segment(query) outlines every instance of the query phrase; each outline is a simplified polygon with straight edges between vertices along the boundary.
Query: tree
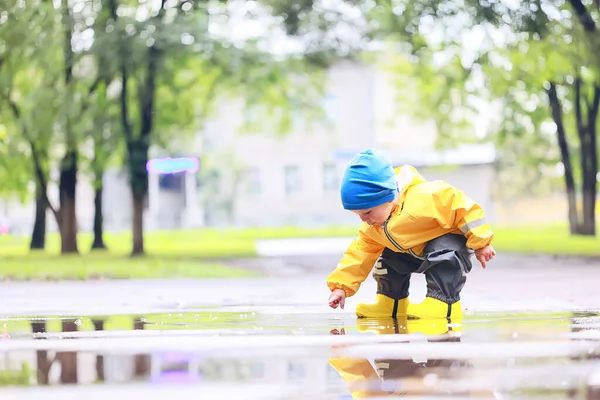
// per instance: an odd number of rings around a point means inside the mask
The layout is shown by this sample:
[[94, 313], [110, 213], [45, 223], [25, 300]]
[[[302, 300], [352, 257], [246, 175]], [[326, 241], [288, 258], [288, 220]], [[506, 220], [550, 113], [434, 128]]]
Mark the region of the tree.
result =
[[[0, 181], [3, 185], [0, 185], [0, 196], [6, 198], [15, 198], [23, 202], [31, 200], [31, 191], [29, 185], [31, 174], [31, 164], [29, 159], [20, 151], [19, 146], [18, 128], [13, 125], [10, 113], [0, 112]], [[5, 117], [3, 114], [9, 114]]]
[[60, 8], [62, 25], [60, 29], [64, 35], [63, 42], [63, 65], [64, 87], [65, 93], [63, 99], [64, 111], [58, 118], [63, 128], [65, 148], [64, 155], [60, 163], [59, 196], [60, 209], [58, 215], [60, 219], [59, 226], [61, 237], [61, 253], [78, 253], [77, 237], [76, 194], [78, 163], [78, 142], [73, 127], [72, 119], [76, 116], [71, 113], [75, 90], [74, 66], [76, 62], [72, 44], [75, 24], [73, 13], [68, 1], [61, 1]]
[[[502, 144], [507, 136], [536, 136], [535, 140], [526, 140], [533, 146], [548, 149], [549, 134], [555, 134], [554, 145], [558, 151], [527, 158], [537, 164], [541, 161], [552, 162], [558, 155], [564, 168], [564, 179], [569, 207], [569, 219], [571, 234], [595, 235], [596, 176], [598, 171], [596, 130], [600, 100], [600, 42], [598, 36], [598, 4], [584, 5], [580, 0], [519, 2], [515, 3], [467, 1], [462, 4], [440, 0], [425, 0], [413, 2], [379, 1], [376, 6], [364, 10], [369, 19], [377, 22], [371, 34], [383, 41], [395, 43], [405, 57], [395, 68], [404, 73], [403, 82], [410, 81], [414, 96], [410, 99], [412, 111], [418, 110], [436, 121], [441, 137], [447, 141], [449, 132], [461, 132], [477, 109], [477, 98], [491, 103], [499, 114], [496, 125], [490, 126], [489, 137], [495, 136]], [[576, 194], [579, 189], [583, 205], [579, 214]], [[455, 135], [450, 142], [465, 140]], [[574, 146], [570, 143], [576, 137], [580, 145]], [[540, 172], [548, 169], [536, 165]], [[571, 152], [574, 148], [579, 150], [578, 154]]]
[[[115, 0], [107, 0], [104, 5], [111, 13], [104, 29], [97, 29], [92, 52], [105, 55], [114, 62], [107, 67], [119, 82], [121, 130], [126, 144], [126, 157], [133, 200], [133, 255], [144, 254], [143, 229], [143, 207], [148, 191], [148, 177], [146, 166], [151, 145], [165, 143], [175, 132], [179, 135], [195, 131], [210, 113], [212, 104], [229, 96], [245, 97], [254, 103], [269, 104], [270, 117], [280, 122], [283, 130], [288, 125], [290, 112], [297, 104], [307, 109], [313, 104], [307, 99], [314, 92], [306, 84], [314, 81], [314, 73], [326, 57], [323, 52], [313, 51], [310, 66], [298, 56], [277, 56], [263, 49], [260, 38], [246, 38], [235, 41], [230, 38], [209, 31], [208, 27], [216, 21], [232, 17], [235, 7], [223, 2], [158, 2], [155, 7], [148, 4], [135, 5]], [[192, 94], [196, 94], [192, 101], [181, 101]], [[241, 6], [247, 3], [237, 1], [231, 4]], [[301, 83], [296, 89], [291, 82]], [[141, 14], [147, 17], [133, 18]]]
[[[53, 131], [52, 127], [57, 109], [53, 90], [56, 77], [54, 44], [56, 37], [52, 32], [53, 8], [43, 4], [30, 4], [30, 7], [18, 7], [13, 3], [3, 9], [4, 23], [0, 24], [0, 40], [2, 51], [0, 51], [0, 100], [3, 106], [3, 115], [8, 132], [9, 148], [33, 161], [30, 170], [36, 182], [36, 215], [30, 248], [45, 248], [45, 231], [46, 211], [49, 206], [57, 217], [56, 211], [51, 206], [47, 198], [48, 176], [48, 152]], [[29, 182], [24, 176], [22, 182]]]
[[[175, 37], [164, 35], [164, 27], [172, 24], [166, 17], [165, 0], [161, 0], [157, 11], [146, 5], [139, 6], [150, 12], [150, 17], [140, 23], [134, 18], [118, 14], [119, 7], [135, 10], [136, 6], [119, 5], [116, 0], [107, 0], [111, 20], [107, 25], [114, 34], [106, 36], [117, 47], [116, 56], [121, 83], [120, 98], [122, 129], [126, 142], [128, 167], [133, 199], [133, 244], [132, 255], [144, 254], [143, 233], [143, 216], [144, 202], [148, 192], [148, 178], [146, 167], [151, 139], [155, 121], [156, 90], [164, 54]], [[134, 27], [134, 31], [143, 32], [145, 36], [126, 34], [127, 27]], [[137, 114], [131, 110], [136, 103], [139, 108]], [[132, 96], [128, 90], [133, 90], [136, 94]]]
[[120, 140], [121, 136], [118, 131], [119, 124], [118, 113], [118, 109], [107, 93], [107, 87], [109, 80], [104, 78], [97, 91], [97, 95], [94, 101], [94, 113], [91, 119], [88, 131], [93, 144], [93, 156], [89, 163], [92, 174], [95, 193], [94, 198], [94, 213], [93, 232], [94, 236], [91, 249], [106, 249], [103, 233], [103, 177], [107, 166], [112, 159], [121, 159]]
[[[96, 88], [98, 81], [87, 84], [87, 74], [78, 72], [82, 65], [74, 50], [75, 27], [74, 14], [65, 1], [55, 7], [52, 3], [40, 2], [25, 5], [11, 4], [3, 12], [4, 23], [0, 25], [3, 48], [0, 58], [0, 70], [1, 78], [0, 97], [11, 113], [22, 142], [26, 144], [32, 160], [37, 192], [36, 220], [32, 237], [32, 248], [43, 248], [44, 242], [46, 208], [51, 209], [57, 221], [61, 237], [61, 253], [77, 253], [77, 227], [75, 211], [75, 194], [77, 179], [78, 143], [76, 118], [81, 118], [87, 101]], [[59, 209], [52, 206], [47, 195], [49, 172], [55, 151], [64, 146], [63, 156], [59, 165]]]

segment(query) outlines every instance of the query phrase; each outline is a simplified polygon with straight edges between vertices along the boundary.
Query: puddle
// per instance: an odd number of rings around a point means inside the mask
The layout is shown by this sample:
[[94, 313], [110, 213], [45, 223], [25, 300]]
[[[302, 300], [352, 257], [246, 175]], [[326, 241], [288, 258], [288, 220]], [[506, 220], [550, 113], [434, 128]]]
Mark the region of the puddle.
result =
[[190, 310], [157, 314], [78, 316], [25, 316], [0, 319], [0, 382], [3, 398], [104, 398], [126, 394], [132, 398], [151, 395], [224, 399], [351, 399], [352, 395], [369, 398], [398, 397], [423, 399], [452, 398], [487, 399], [600, 399], [600, 314], [590, 311], [550, 313], [477, 313], [465, 316], [461, 323], [378, 320], [358, 320], [350, 314], [317, 314], [299, 311], [282, 314], [267, 310], [241, 311], [222, 308]]

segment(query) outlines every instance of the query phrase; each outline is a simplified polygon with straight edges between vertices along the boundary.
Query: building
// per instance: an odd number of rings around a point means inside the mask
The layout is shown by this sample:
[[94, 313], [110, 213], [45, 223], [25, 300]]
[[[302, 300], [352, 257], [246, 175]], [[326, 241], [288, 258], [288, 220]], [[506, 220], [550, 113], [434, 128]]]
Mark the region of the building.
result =
[[[436, 131], [434, 124], [416, 121], [399, 113], [395, 105], [396, 88], [388, 74], [374, 66], [345, 60], [329, 69], [326, 94], [323, 100], [323, 107], [329, 124], [307, 123], [300, 118], [290, 134], [280, 135], [266, 124], [261, 132], [240, 132], [244, 117], [243, 101], [226, 99], [194, 142], [181, 144], [179, 154], [171, 154], [159, 149], [152, 149], [152, 157], [195, 157], [201, 160], [198, 171], [163, 174], [154, 170], [150, 176], [150, 188], [145, 217], [145, 226], [148, 230], [186, 228], [205, 226], [256, 226], [340, 224], [355, 223], [356, 218], [342, 209], [339, 200], [340, 179], [346, 165], [354, 154], [367, 148], [375, 147], [387, 152], [395, 165], [412, 164], [428, 179], [443, 179], [458, 186], [492, 213], [493, 205], [491, 186], [493, 181], [495, 153], [493, 146], [483, 145], [460, 146], [444, 151], [435, 151]], [[127, 175], [123, 170], [110, 169], [104, 175], [104, 223], [106, 231], [131, 229], [131, 202], [124, 198], [130, 194]], [[91, 177], [80, 173], [77, 197], [77, 211], [80, 230], [92, 230], [94, 207]], [[34, 204], [20, 206], [15, 202], [5, 206], [6, 214], [10, 216], [13, 231], [30, 232], [34, 216]], [[50, 197], [57, 201], [57, 187], [50, 185]], [[50, 217], [47, 224], [50, 230], [56, 230], [54, 218]]]
[[[388, 75], [372, 66], [346, 61], [336, 65], [330, 70], [324, 108], [333, 126], [313, 126], [307, 129], [298, 128], [289, 134], [281, 137], [264, 133], [236, 133], [243, 121], [242, 104], [231, 104], [222, 108], [207, 128], [205, 148], [208, 154], [215, 154], [227, 150], [231, 158], [237, 161], [227, 171], [236, 176], [223, 180], [235, 185], [227, 191], [234, 201], [225, 201], [226, 208], [208, 200], [204, 205], [207, 223], [211, 225], [233, 224], [238, 226], [339, 224], [356, 222], [356, 217], [340, 208], [339, 185], [344, 169], [354, 154], [372, 146], [387, 152], [395, 165], [412, 164], [428, 179], [442, 179], [459, 186], [487, 209], [493, 208], [490, 185], [494, 180], [495, 147], [488, 145], [459, 146], [445, 151], [435, 151], [436, 131], [434, 124], [415, 121], [406, 116], [399, 116], [395, 105], [395, 89]], [[212, 195], [204, 192], [205, 199]]]

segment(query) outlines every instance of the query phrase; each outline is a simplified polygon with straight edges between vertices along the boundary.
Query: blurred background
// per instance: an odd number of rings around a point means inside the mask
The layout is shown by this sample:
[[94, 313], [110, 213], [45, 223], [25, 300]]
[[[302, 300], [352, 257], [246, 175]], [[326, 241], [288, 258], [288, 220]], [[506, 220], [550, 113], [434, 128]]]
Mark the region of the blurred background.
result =
[[[2, 273], [5, 278], [200, 277], [252, 274], [225, 266], [223, 260], [257, 258], [264, 241], [285, 238], [352, 238], [360, 221], [340, 206], [339, 185], [345, 167], [354, 154], [372, 146], [386, 152], [396, 166], [412, 164], [428, 179], [443, 179], [460, 188], [483, 206], [497, 234], [495, 245], [499, 251], [544, 254], [598, 255], [595, 223], [598, 173], [597, 135], [600, 82], [599, 4], [594, 1], [444, 1], [264, 0], [258, 1], [102, 0], [40, 1], [0, 0], [0, 256], [6, 259]], [[86, 264], [77, 258], [56, 258], [58, 254], [87, 254]], [[337, 253], [341, 242], [330, 242]]]

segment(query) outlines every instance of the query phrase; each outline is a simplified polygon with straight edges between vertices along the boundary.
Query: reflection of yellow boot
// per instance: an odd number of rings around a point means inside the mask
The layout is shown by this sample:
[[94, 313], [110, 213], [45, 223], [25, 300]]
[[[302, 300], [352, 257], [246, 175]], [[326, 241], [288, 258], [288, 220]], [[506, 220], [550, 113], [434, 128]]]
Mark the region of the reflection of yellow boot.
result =
[[402, 318], [406, 317], [406, 312], [409, 302], [408, 298], [405, 298], [398, 300], [393, 299], [382, 294], [377, 294], [375, 302], [370, 304], [359, 303], [356, 308], [356, 313], [358, 317], [373, 318]]
[[407, 333], [407, 320], [405, 316], [404, 318], [395, 319], [391, 318], [357, 318], [357, 330], [360, 332], [373, 332], [377, 334], [402, 334]]
[[453, 332], [461, 332], [462, 328], [459, 321], [449, 320], [445, 318], [439, 319], [415, 319], [407, 320], [407, 333], [421, 333], [427, 335], [441, 335]]
[[430, 297], [426, 297], [422, 303], [408, 305], [407, 310], [407, 315], [409, 319], [441, 319], [450, 318], [453, 320], [458, 319], [462, 319], [462, 310], [460, 301], [456, 302], [451, 305], [449, 311], [449, 304], [437, 299]]
[[388, 394], [380, 391], [368, 390], [367, 386], [373, 386], [374, 383], [380, 382], [380, 378], [375, 370], [367, 359], [333, 358], [328, 362], [339, 374], [345, 382], [353, 398], [361, 398], [379, 396]]

